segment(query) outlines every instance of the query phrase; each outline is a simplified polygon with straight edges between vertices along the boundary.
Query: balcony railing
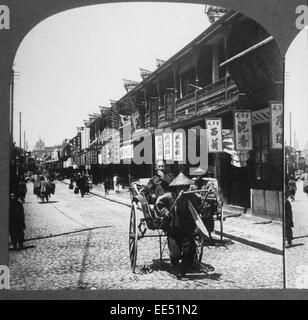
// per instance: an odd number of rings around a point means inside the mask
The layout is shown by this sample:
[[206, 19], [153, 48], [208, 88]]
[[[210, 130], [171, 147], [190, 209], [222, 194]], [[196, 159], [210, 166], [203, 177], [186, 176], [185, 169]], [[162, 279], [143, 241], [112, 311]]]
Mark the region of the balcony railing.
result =
[[187, 115], [195, 115], [200, 112], [206, 112], [206, 110], [210, 111], [212, 107], [230, 104], [238, 100], [239, 94], [238, 88], [232, 78], [228, 77], [227, 79], [223, 78], [216, 82], [194, 92], [176, 101], [176, 107], [175, 116], [179, 117]]
[[165, 108], [164, 106], [160, 106], [159, 109], [159, 113], [158, 115], [159, 119], [159, 123], [165, 121]]

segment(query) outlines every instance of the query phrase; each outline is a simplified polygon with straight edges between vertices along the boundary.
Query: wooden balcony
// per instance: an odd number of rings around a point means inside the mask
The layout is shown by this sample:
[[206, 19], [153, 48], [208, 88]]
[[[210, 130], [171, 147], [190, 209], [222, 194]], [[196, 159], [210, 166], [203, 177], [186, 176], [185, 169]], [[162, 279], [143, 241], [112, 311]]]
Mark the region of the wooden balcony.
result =
[[194, 116], [198, 113], [203, 113], [210, 112], [213, 107], [219, 107], [225, 105], [230, 104], [238, 100], [239, 96], [239, 92], [238, 88], [233, 80], [229, 77], [220, 80], [201, 89], [197, 90], [182, 98], [177, 100], [175, 106], [175, 118], [186, 116]]
[[158, 119], [159, 123], [160, 123], [166, 120], [165, 117], [166, 119], [165, 114], [165, 108], [164, 106], [160, 106], [158, 112], [159, 112], [158, 115]]
[[150, 125], [150, 117], [148, 113], [145, 115], [145, 121], [144, 125], [145, 123], [145, 128], [148, 128]]

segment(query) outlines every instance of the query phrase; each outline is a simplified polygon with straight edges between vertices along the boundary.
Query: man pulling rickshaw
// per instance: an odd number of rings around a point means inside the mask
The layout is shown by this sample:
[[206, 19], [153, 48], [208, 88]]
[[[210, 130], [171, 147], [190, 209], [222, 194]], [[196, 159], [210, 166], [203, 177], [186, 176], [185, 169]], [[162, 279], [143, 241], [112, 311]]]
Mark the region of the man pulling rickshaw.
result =
[[182, 258], [182, 266], [181, 275], [184, 276], [189, 269], [193, 269], [194, 256], [195, 250], [195, 242], [194, 237], [196, 226], [193, 216], [189, 212], [189, 200], [197, 207], [199, 207], [201, 203], [201, 197], [194, 193], [187, 194], [183, 193], [188, 190], [191, 184], [191, 180], [186, 177], [182, 172], [168, 185], [171, 191], [162, 195], [157, 199], [156, 206], [158, 215], [165, 217], [163, 223], [166, 234], [167, 234], [171, 265], [176, 266]]
[[[204, 213], [202, 210], [210, 193], [207, 188], [189, 190], [192, 181], [181, 172], [175, 179], [171, 179], [172, 175], [166, 173], [165, 167], [163, 162], [156, 164], [156, 174], [147, 182], [143, 179], [132, 182], [131, 188], [132, 202], [129, 231], [129, 248], [132, 272], [136, 269], [137, 251], [137, 247], [138, 241], [145, 237], [159, 237], [160, 253], [160, 260], [162, 256], [166, 244], [168, 244], [171, 265], [176, 266], [181, 260], [181, 275], [183, 276], [193, 268], [196, 269], [200, 266], [203, 252], [203, 245], [204, 241], [213, 230], [207, 230], [205, 226]], [[146, 234], [147, 229], [154, 231], [152, 234]], [[167, 236], [167, 240], [163, 245], [162, 238]], [[206, 186], [208, 180], [204, 180]], [[221, 221], [221, 231], [222, 229], [222, 218]]]

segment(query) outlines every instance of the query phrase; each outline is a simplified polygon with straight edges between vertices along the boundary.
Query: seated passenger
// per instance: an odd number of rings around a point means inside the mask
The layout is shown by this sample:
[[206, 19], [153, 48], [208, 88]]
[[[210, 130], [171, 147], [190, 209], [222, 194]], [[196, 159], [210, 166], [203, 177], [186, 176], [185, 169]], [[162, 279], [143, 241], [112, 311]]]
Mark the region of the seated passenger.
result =
[[167, 172], [165, 164], [163, 160], [158, 160], [160, 161], [157, 161], [155, 169], [156, 173], [154, 175], [149, 181], [144, 190], [148, 195], [149, 199], [148, 199], [151, 204], [155, 204], [158, 197], [168, 191], [168, 186], [169, 184], [174, 178], [173, 174]]

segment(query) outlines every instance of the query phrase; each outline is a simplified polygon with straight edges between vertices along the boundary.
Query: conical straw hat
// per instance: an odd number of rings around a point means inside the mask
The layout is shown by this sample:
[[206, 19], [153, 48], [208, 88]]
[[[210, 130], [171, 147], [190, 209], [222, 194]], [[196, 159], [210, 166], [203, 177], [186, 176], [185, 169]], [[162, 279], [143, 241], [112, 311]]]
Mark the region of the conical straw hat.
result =
[[191, 185], [191, 180], [182, 173], [180, 173], [169, 185], [169, 187], [184, 186], [186, 185], [187, 186]]

